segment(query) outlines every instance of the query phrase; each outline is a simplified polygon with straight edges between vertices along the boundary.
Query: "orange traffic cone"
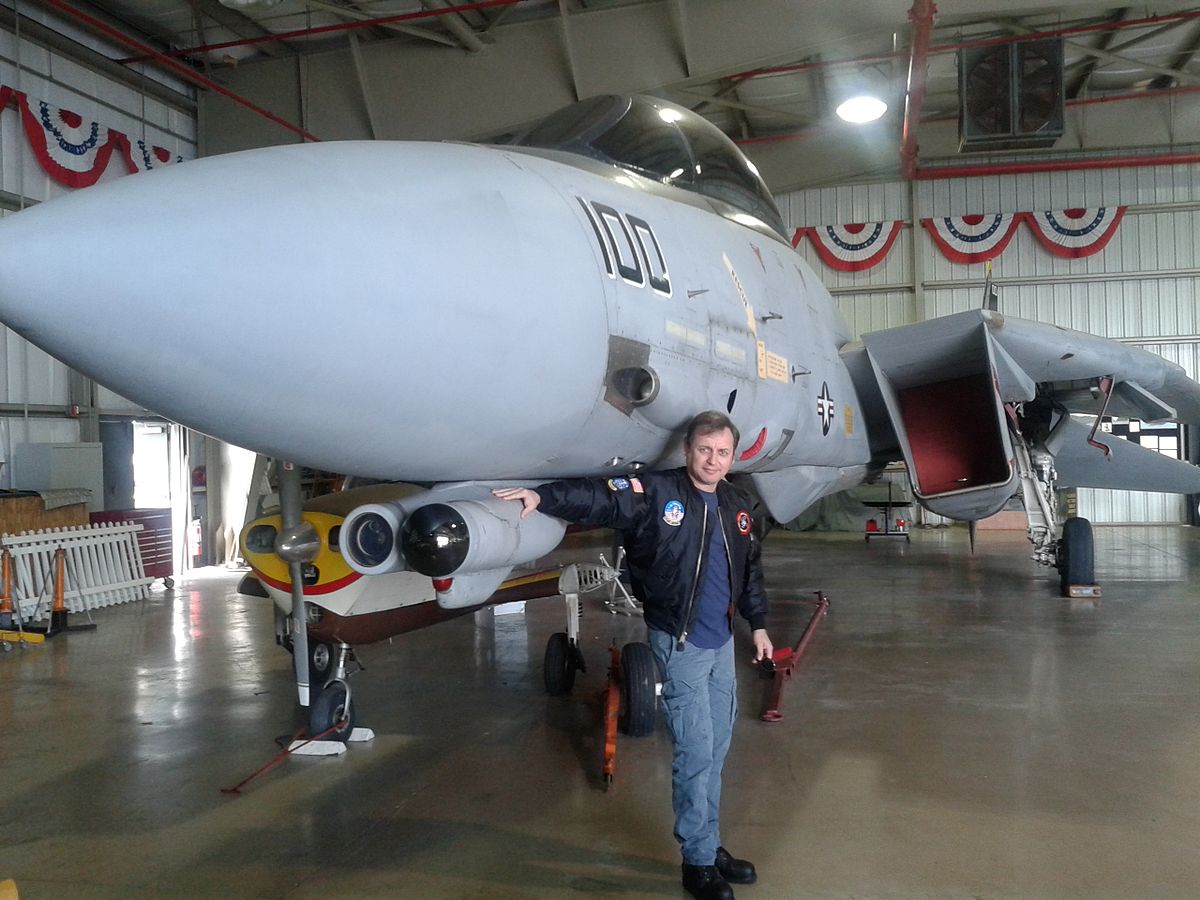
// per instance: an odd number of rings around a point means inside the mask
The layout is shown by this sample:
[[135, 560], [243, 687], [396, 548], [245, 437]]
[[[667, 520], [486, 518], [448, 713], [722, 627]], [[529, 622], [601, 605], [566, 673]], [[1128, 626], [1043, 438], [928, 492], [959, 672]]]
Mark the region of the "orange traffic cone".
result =
[[61, 547], [55, 550], [54, 561], [53, 592], [53, 603], [51, 609], [50, 625], [47, 631], [47, 635], [68, 629], [67, 618], [68, 614], [65, 604], [65, 551]]
[[66, 631], [78, 631], [96, 629], [95, 623], [68, 625], [68, 612], [65, 603], [66, 563], [65, 550], [61, 547], [55, 550], [54, 563], [53, 586], [53, 598], [49, 625], [44, 629], [26, 629], [32, 632], [38, 632], [49, 638]]
[[0, 557], [0, 598], [0, 628], [4, 629], [11, 628], [13, 617], [13, 609], [11, 583], [11, 553], [8, 548], [4, 548]]

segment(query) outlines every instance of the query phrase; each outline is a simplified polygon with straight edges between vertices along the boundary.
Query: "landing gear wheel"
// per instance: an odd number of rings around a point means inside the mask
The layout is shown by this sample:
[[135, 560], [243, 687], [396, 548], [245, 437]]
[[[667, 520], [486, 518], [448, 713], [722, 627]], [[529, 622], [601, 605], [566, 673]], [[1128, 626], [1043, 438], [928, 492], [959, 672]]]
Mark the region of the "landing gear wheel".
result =
[[345, 720], [344, 725], [324, 736], [321, 740], [335, 740], [344, 742], [348, 739], [354, 728], [354, 708], [350, 701], [349, 689], [344, 682], [335, 680], [326, 685], [316, 696], [309, 708], [309, 721], [308, 728], [310, 736], [316, 736]]
[[1062, 536], [1058, 544], [1058, 566], [1060, 574], [1060, 588], [1063, 596], [1068, 596], [1071, 585], [1094, 585], [1094, 550], [1091, 523], [1084, 517], [1070, 517], [1063, 523]]
[[544, 681], [546, 690], [550, 695], [559, 696], [569, 694], [573, 687], [577, 666], [575, 656], [567, 634], [563, 631], [551, 635], [547, 644], [544, 659]]
[[624, 645], [621, 655], [621, 694], [620, 713], [618, 722], [621, 732], [631, 736], [639, 737], [651, 735], [655, 729], [657, 682], [657, 668], [650, 646], [645, 643], [632, 643]]
[[309, 662], [310, 686], [315, 690], [320, 690], [332, 676], [335, 659], [334, 649], [330, 643], [312, 641], [310, 637], [309, 648]]

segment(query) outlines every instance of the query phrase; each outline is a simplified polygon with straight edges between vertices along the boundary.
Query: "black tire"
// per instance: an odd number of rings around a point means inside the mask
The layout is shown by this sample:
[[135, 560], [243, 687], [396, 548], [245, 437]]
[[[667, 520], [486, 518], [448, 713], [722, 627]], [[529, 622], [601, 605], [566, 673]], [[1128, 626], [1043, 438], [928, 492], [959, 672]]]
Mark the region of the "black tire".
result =
[[630, 643], [623, 647], [621, 655], [621, 699], [618, 725], [623, 734], [638, 737], [651, 735], [655, 728], [657, 697], [657, 668], [651, 648], [645, 643]]
[[551, 634], [546, 647], [543, 670], [546, 692], [554, 696], [562, 696], [570, 693], [574, 685], [576, 670], [575, 660], [568, 636], [565, 632]]
[[314, 738], [345, 719], [345, 723], [340, 728], [325, 735], [321, 740], [335, 740], [345, 742], [354, 729], [355, 713], [348, 688], [344, 682], [335, 680], [320, 690], [316, 695], [309, 708], [309, 735]]
[[1063, 596], [1067, 596], [1071, 585], [1094, 585], [1094, 550], [1091, 523], [1084, 517], [1070, 517], [1064, 523], [1058, 549], [1058, 566], [1060, 573], [1060, 588]]

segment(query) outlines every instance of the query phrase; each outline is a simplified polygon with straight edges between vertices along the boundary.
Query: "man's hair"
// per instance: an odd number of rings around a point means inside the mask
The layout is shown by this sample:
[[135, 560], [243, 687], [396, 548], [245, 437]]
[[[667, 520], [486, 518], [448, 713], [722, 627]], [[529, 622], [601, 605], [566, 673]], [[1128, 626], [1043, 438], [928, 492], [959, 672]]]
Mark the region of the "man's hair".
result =
[[718, 411], [710, 410], [698, 414], [688, 423], [685, 439], [685, 446], [690, 448], [697, 437], [727, 429], [732, 433], [735, 450], [740, 440], [740, 431], [726, 415]]

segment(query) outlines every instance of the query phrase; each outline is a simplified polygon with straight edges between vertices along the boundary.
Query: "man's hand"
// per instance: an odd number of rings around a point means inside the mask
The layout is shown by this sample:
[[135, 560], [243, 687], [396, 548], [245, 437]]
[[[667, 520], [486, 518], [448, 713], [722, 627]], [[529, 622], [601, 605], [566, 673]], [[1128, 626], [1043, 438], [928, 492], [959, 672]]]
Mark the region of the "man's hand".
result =
[[752, 632], [752, 637], [755, 648], [755, 655], [754, 662], [757, 663], [765, 659], [771, 659], [773, 656], [773, 645], [765, 629], [757, 629]]
[[492, 493], [498, 498], [504, 500], [519, 500], [523, 506], [520, 518], [524, 518], [537, 509], [541, 499], [539, 494], [534, 490], [526, 488], [493, 489]]

